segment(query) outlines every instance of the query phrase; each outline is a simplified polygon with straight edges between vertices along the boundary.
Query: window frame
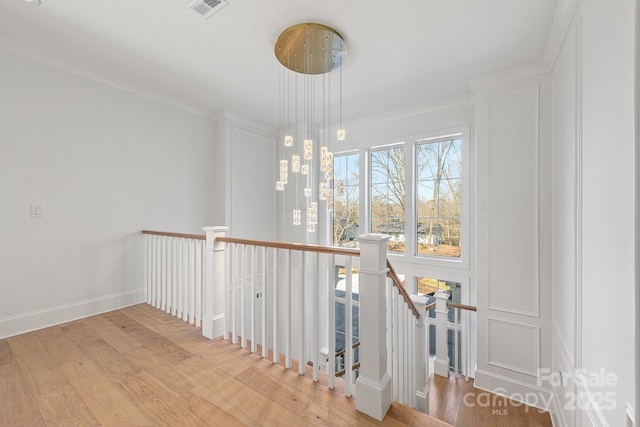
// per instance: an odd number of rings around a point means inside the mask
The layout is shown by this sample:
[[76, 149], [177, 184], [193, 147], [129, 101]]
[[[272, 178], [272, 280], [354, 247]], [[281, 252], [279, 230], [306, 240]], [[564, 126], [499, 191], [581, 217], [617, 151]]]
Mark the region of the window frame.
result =
[[[371, 176], [370, 172], [371, 152], [397, 145], [404, 146], [405, 166], [405, 249], [404, 253], [388, 252], [389, 258], [405, 265], [428, 266], [434, 267], [442, 279], [468, 282], [470, 271], [463, 272], [460, 270], [470, 270], [473, 240], [471, 228], [472, 208], [472, 157], [469, 125], [435, 130], [366, 143], [364, 141], [343, 150], [336, 151], [334, 155], [344, 155], [359, 152], [359, 202], [359, 231], [362, 235], [371, 233]], [[455, 258], [417, 254], [417, 195], [415, 191], [416, 181], [415, 163], [417, 144], [429, 140], [440, 140], [458, 135], [462, 143], [462, 168], [461, 172], [462, 190], [461, 239], [461, 257]], [[330, 225], [326, 238], [333, 244], [333, 218], [331, 213]]]

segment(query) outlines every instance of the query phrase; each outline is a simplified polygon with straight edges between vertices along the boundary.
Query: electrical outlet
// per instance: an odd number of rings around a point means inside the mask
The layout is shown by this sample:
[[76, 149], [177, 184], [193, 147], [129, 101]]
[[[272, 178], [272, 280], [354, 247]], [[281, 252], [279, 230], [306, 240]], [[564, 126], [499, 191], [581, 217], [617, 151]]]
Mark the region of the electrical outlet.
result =
[[30, 214], [31, 218], [44, 218], [44, 209], [42, 204], [35, 204], [30, 206]]

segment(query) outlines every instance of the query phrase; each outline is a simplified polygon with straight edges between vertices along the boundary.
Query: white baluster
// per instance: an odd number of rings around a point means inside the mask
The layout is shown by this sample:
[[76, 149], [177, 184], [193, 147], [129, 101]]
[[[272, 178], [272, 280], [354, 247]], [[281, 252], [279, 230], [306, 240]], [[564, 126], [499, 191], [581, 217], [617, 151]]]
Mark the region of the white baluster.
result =
[[225, 251], [224, 284], [225, 282], [224, 291], [224, 299], [225, 303], [224, 308], [223, 339], [227, 340], [231, 340], [231, 323], [230, 319], [234, 314], [233, 307], [231, 302], [232, 278], [233, 243], [225, 246]]
[[319, 267], [320, 260], [319, 253], [315, 253], [315, 259], [313, 279], [313, 296], [311, 305], [313, 312], [313, 338], [311, 351], [313, 356], [313, 380], [318, 383], [319, 380], [319, 358], [320, 336], [319, 328], [320, 324], [319, 307], [320, 304]]
[[183, 266], [182, 273], [182, 291], [183, 299], [182, 303], [183, 313], [183, 320], [187, 322], [189, 321], [189, 288], [190, 290], [189, 281], [190, 268], [189, 263], [189, 239], [182, 239], [182, 262]]
[[252, 252], [251, 259], [251, 292], [250, 299], [251, 303], [250, 305], [251, 309], [250, 314], [250, 330], [251, 348], [251, 352], [254, 353], [257, 351], [257, 345], [255, 333], [255, 316], [256, 286], [257, 262], [256, 253], [257, 255], [257, 249], [256, 245], [251, 247]]
[[273, 318], [273, 335], [272, 350], [273, 352], [272, 357], [274, 363], [279, 363], [279, 359], [278, 342], [277, 338], [278, 336], [278, 298], [279, 294], [278, 290], [279, 284], [278, 278], [280, 277], [278, 266], [278, 249], [274, 247], [273, 252], [273, 282], [272, 286], [273, 292], [273, 308], [272, 312]]
[[329, 327], [328, 354], [329, 358], [328, 363], [328, 387], [333, 390], [335, 387], [336, 360], [335, 335], [336, 328], [335, 321], [335, 255], [331, 254], [330, 258], [329, 267], [327, 278], [328, 305], [329, 309]]
[[161, 305], [161, 298], [162, 293], [161, 282], [161, 236], [154, 236], [154, 241], [153, 245], [154, 251], [154, 259], [153, 278], [155, 293], [154, 303], [154, 307], [160, 309]]
[[299, 317], [298, 322], [300, 326], [300, 331], [298, 343], [298, 371], [299, 375], [305, 375], [305, 366], [306, 362], [304, 354], [304, 348], [306, 343], [305, 339], [306, 333], [306, 320], [305, 322], [306, 314], [305, 294], [306, 282], [306, 252], [300, 252], [301, 260], [301, 269], [299, 279], [299, 290], [298, 294], [299, 298], [298, 305], [298, 309]]
[[196, 326], [202, 327], [202, 293], [204, 286], [204, 275], [205, 261], [204, 246], [202, 240], [193, 240], [196, 248], [196, 261], [195, 265], [196, 271], [195, 296], [195, 302], [196, 310], [194, 314], [196, 321]]
[[168, 308], [170, 313], [175, 316], [176, 309], [177, 293], [177, 286], [175, 278], [176, 270], [176, 253], [175, 249], [177, 238], [169, 238], [169, 259], [168, 263], [169, 275], [168, 282], [169, 280], [169, 287], [170, 291], [169, 296], [169, 301]]
[[246, 245], [242, 245], [242, 260], [241, 279], [241, 289], [239, 293], [240, 305], [240, 326], [241, 344], [241, 348], [246, 348], [247, 344], [247, 332], [245, 328], [245, 320], [246, 316], [245, 312], [246, 302], [246, 293], [247, 283], [246, 283], [248, 272], [248, 253], [249, 247]]
[[143, 235], [145, 250], [145, 269], [144, 273], [145, 293], [145, 300], [149, 305], [151, 302], [151, 272], [150, 268], [151, 264], [151, 258], [150, 235], [145, 234]]
[[231, 294], [231, 303], [232, 307], [231, 316], [231, 321], [232, 343], [236, 345], [238, 341], [237, 326], [238, 307], [237, 296], [238, 291], [237, 288], [239, 261], [238, 257], [239, 253], [239, 244], [233, 244], [233, 256], [231, 272], [231, 284], [230, 288]]
[[398, 301], [399, 296], [399, 292], [397, 288], [389, 284], [392, 289], [393, 325], [393, 367], [392, 376], [393, 398], [396, 400], [400, 401], [400, 381], [399, 383], [400, 373], [399, 367], [401, 364], [401, 358], [402, 350], [400, 346], [400, 313]]
[[454, 369], [456, 379], [458, 376], [459, 365], [458, 361], [459, 357], [459, 339], [458, 335], [459, 329], [459, 315], [460, 309], [454, 308], [454, 353]]
[[286, 279], [285, 284], [285, 334], [285, 365], [286, 369], [290, 369], [292, 365], [291, 356], [291, 305], [292, 301], [291, 294], [291, 251], [286, 249], [286, 266], [285, 275]]
[[267, 288], [267, 272], [266, 268], [267, 248], [263, 246], [261, 252], [261, 273], [262, 277], [261, 282], [262, 295], [261, 302], [261, 335], [262, 355], [263, 359], [267, 357], [267, 348], [266, 327], [267, 319], [266, 310]]
[[353, 343], [353, 321], [352, 316], [353, 312], [352, 289], [352, 257], [348, 256], [346, 260], [345, 271], [345, 345], [344, 367], [345, 371], [345, 394], [348, 398], [353, 394], [352, 390], [353, 386], [353, 371], [352, 367], [354, 362], [353, 357], [353, 351], [352, 347]]

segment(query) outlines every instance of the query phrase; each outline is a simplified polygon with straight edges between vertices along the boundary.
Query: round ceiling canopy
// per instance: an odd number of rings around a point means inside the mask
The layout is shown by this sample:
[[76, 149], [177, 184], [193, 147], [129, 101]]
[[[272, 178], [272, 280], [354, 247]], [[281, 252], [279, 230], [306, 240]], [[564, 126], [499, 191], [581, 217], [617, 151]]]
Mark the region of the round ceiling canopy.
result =
[[338, 68], [342, 65], [346, 51], [346, 46], [342, 37], [337, 31], [327, 26], [316, 23], [300, 23], [292, 26], [283, 31], [276, 42], [274, 50], [277, 58], [282, 65], [291, 70], [303, 74], [324, 74]]

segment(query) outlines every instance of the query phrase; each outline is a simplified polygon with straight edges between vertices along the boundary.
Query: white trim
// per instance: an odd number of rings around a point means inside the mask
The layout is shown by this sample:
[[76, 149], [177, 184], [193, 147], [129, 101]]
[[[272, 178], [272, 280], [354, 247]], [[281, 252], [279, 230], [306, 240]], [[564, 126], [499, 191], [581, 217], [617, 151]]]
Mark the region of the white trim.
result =
[[558, 399], [557, 395], [554, 393], [551, 400], [550, 405], [549, 411], [552, 423], [552, 426], [557, 427], [563, 427], [567, 426], [567, 422], [564, 416], [564, 412], [561, 409]]
[[40, 49], [25, 45], [7, 37], [0, 35], [0, 50], [23, 58], [73, 74], [77, 76], [115, 88], [126, 91], [139, 96], [194, 114], [207, 118], [214, 119], [216, 115], [212, 110], [193, 103], [133, 84], [126, 80], [107, 73], [106, 72], [88, 68], [72, 61], [52, 54]]
[[577, 10], [582, 0], [559, 0], [554, 19], [549, 34], [543, 57], [543, 63], [551, 68], [555, 67], [556, 62], [564, 44]]
[[602, 399], [595, 396], [590, 389], [586, 386], [585, 382], [576, 382], [576, 393], [577, 399], [581, 399], [582, 403], [575, 402], [579, 408], [582, 408], [589, 418], [591, 426], [604, 427], [610, 427], [600, 408], [601, 401]]
[[70, 303], [6, 317], [0, 319], [0, 339], [80, 319], [137, 304], [145, 303], [145, 288], [140, 288], [135, 290], [113, 294], [96, 298]]
[[[541, 327], [534, 325], [530, 325], [522, 322], [514, 321], [509, 321], [492, 317], [487, 317], [487, 352], [488, 350], [487, 364], [493, 366], [504, 369], [532, 376], [538, 378], [538, 372], [541, 366]], [[491, 337], [492, 339], [492, 324], [496, 323], [500, 323], [525, 329], [529, 329], [535, 331], [534, 349], [535, 363], [535, 370], [529, 370], [519, 367], [499, 362], [492, 360]]]
[[552, 327], [552, 343], [557, 342], [559, 346], [560, 353], [566, 361], [566, 363], [573, 369], [575, 369], [575, 356], [567, 344], [562, 336], [558, 327], [554, 321]]
[[625, 414], [626, 412], [627, 419], [628, 425], [635, 425], [635, 411], [633, 407], [632, 407], [630, 403], [626, 403]]
[[[523, 86], [509, 87], [487, 95], [486, 123], [487, 133], [487, 200], [487, 228], [486, 259], [488, 267], [486, 271], [486, 293], [487, 309], [502, 312], [540, 318], [540, 260], [539, 245], [540, 235], [539, 212], [540, 207], [539, 178], [540, 161], [539, 157], [540, 143], [540, 109], [541, 83], [537, 82]], [[534, 198], [533, 227], [533, 252], [534, 256], [533, 265], [533, 307], [531, 311], [522, 310], [498, 306], [492, 303], [491, 261], [492, 257], [490, 241], [492, 236], [491, 227], [491, 173], [491, 152], [492, 148], [491, 127], [491, 103], [493, 98], [515, 92], [534, 90], [534, 108], [535, 112], [534, 123], [534, 155], [533, 180], [534, 184], [533, 193]]]
[[583, 84], [582, 79], [582, 36], [583, 38], [582, 16], [579, 16], [576, 21], [576, 44], [575, 48], [576, 58], [576, 83], [575, 92], [576, 96], [575, 103], [576, 111], [575, 138], [576, 136], [575, 159], [575, 228], [574, 232], [575, 238], [575, 251], [576, 321], [575, 338], [576, 342], [575, 355], [575, 364], [576, 368], [582, 367], [582, 337], [583, 315], [582, 310], [583, 306], [582, 279], [583, 263], [582, 246], [583, 224], [582, 220], [583, 202], [583, 126], [582, 93]]
[[357, 123], [365, 123], [385, 121], [400, 118], [405, 118], [411, 116], [439, 110], [446, 109], [460, 105], [471, 104], [475, 103], [475, 97], [469, 93], [465, 93], [465, 94], [431, 102], [403, 109], [394, 110], [389, 112], [358, 118], [347, 122], [343, 122], [343, 128], [348, 129]]
[[[547, 411], [549, 411], [553, 397], [551, 392], [544, 388], [529, 384], [491, 372], [479, 369], [476, 369], [476, 374], [474, 382], [474, 386], [479, 389], [503, 396], [518, 402], [527, 404], [529, 406]], [[521, 396], [537, 396], [537, 402], [529, 401], [525, 401], [517, 398]]]
[[493, 86], [501, 85], [505, 83], [529, 78], [550, 72], [550, 69], [545, 63], [538, 62], [506, 70], [469, 80], [468, 85], [471, 91], [473, 92]]
[[[576, 372], [573, 356], [571, 352], [561, 336], [560, 331], [554, 323], [552, 333], [552, 363], [551, 368], [553, 372], [572, 373]], [[552, 421], [554, 426], [567, 426], [568, 424], [564, 409], [566, 396], [565, 395], [566, 390], [563, 384], [556, 387], [551, 387], [553, 391], [553, 412], [551, 412]], [[575, 393], [574, 384], [566, 384], [572, 388], [567, 391]]]

